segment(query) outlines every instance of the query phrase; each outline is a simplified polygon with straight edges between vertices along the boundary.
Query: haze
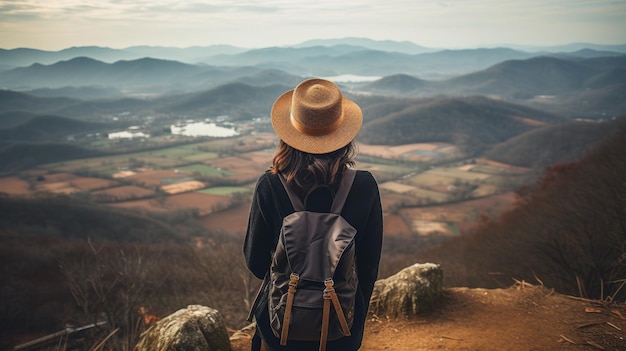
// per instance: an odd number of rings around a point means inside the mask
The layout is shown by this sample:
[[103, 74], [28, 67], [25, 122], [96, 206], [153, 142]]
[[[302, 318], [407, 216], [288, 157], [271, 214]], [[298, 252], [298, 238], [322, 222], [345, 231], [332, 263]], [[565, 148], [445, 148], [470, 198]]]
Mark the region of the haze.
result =
[[226, 44], [249, 48], [296, 44], [307, 40], [352, 37], [366, 37], [378, 40], [410, 41], [420, 45], [438, 48], [463, 48], [511, 44], [543, 46], [560, 45], [577, 42], [590, 42], [598, 44], [623, 44], [626, 31], [626, 2], [621, 0], [530, 0], [524, 1], [472, 0], [426, 1], [404, 0], [385, 1], [329, 0], [304, 1], [284, 0], [244, 1], [217, 0], [205, 1], [151, 0], [46, 0], [0, 0], [0, 47], [7, 49], [22, 47], [56, 50], [73, 46], [93, 45], [120, 48], [136, 45], [148, 45], [181, 47]]

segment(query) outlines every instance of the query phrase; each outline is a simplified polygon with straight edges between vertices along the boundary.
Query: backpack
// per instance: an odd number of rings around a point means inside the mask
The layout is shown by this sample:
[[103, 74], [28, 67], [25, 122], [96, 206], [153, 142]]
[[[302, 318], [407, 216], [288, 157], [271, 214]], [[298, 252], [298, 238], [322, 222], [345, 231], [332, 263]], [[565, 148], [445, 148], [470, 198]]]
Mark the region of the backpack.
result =
[[[324, 213], [308, 211], [305, 206], [310, 194], [320, 188], [312, 189], [307, 195], [303, 203], [288, 186], [282, 176], [279, 176], [294, 208], [295, 212], [284, 218], [270, 268], [269, 305], [270, 326], [282, 345], [286, 345], [288, 340], [319, 341], [321, 351], [325, 350], [327, 341], [349, 336], [354, 316], [354, 308], [358, 281], [356, 271], [354, 239], [357, 231], [340, 215], [356, 174], [356, 170], [348, 169], [344, 174], [337, 193], [334, 197], [330, 213]], [[331, 306], [335, 313], [331, 313]]]

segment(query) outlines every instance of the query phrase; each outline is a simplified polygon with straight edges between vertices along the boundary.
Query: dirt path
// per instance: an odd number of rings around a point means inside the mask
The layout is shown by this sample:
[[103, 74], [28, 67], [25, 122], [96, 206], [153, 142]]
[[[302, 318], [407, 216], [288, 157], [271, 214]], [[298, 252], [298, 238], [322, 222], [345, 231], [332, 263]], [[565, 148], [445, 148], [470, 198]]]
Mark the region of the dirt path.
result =
[[[609, 304], [575, 298], [553, 293], [545, 288], [523, 284], [506, 289], [475, 289], [459, 288], [445, 289], [439, 304], [435, 308], [412, 319], [390, 319], [374, 316], [367, 321], [366, 334], [361, 351], [367, 351], [476, 350], [482, 351], [577, 350], [626, 350], [626, 304]], [[249, 338], [233, 340], [234, 351], [249, 350]]]

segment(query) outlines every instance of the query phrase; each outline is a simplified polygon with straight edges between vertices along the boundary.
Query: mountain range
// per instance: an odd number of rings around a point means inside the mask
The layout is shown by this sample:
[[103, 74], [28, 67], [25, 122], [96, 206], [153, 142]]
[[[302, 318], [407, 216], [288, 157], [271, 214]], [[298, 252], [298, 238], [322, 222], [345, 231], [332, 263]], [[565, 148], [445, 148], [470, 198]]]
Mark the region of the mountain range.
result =
[[[612, 116], [626, 113], [626, 104], [623, 93], [626, 89], [626, 55], [611, 55], [602, 57], [542, 56], [520, 59], [508, 59], [481, 70], [445, 79], [424, 79], [407, 73], [393, 74], [368, 82], [338, 82], [348, 91], [358, 94], [410, 97], [486, 95], [539, 108], [545, 108], [555, 113], [562, 112], [579, 117], [590, 117]], [[236, 61], [231, 61], [232, 66], [193, 65], [175, 61], [148, 58], [108, 63], [85, 57], [78, 57], [67, 61], [61, 61], [50, 65], [34, 64], [30, 66], [17, 68], [0, 73], [0, 85], [7, 89], [28, 92], [33, 95], [44, 97], [70, 96], [75, 98], [92, 99], [100, 93], [99, 98], [118, 98], [122, 96], [144, 97], [195, 93], [217, 88], [225, 84], [238, 83], [258, 87], [281, 85], [287, 88], [295, 85], [308, 75], [297, 75], [287, 71], [263, 66], [236, 65]], [[377, 51], [372, 51], [362, 57], [354, 52], [334, 57], [319, 58], [318, 64], [336, 68], [342, 65], [334, 60], [352, 56], [351, 64], [362, 71], [375, 70], [373, 66], [387, 64], [400, 72], [407, 68], [395, 59], [411, 55]], [[463, 55], [457, 51], [447, 57], [465, 62], [481, 61], [479, 50]], [[445, 60], [440, 57], [435, 60], [442, 64]], [[249, 52], [240, 57], [244, 62]], [[426, 55], [445, 55], [441, 52]]]
[[428, 78], [445, 77], [466, 73], [485, 68], [507, 59], [521, 59], [545, 55], [580, 57], [591, 57], [626, 54], [626, 46], [606, 46], [594, 45], [559, 47], [527, 50], [505, 47], [466, 49], [442, 49], [428, 48], [408, 42], [378, 41], [362, 38], [342, 38], [344, 39], [313, 40], [290, 46], [248, 49], [225, 45], [181, 48], [150, 46], [137, 46], [120, 49], [90, 46], [84, 47], [74, 47], [57, 51], [46, 51], [26, 48], [0, 49], [0, 72], [19, 67], [27, 67], [35, 64], [50, 65], [60, 61], [68, 61], [78, 57], [87, 57], [110, 64], [119, 61], [132, 61], [149, 57], [155, 59], [177, 61], [188, 64], [218, 66], [252, 66], [277, 69], [296, 75], [316, 75], [361, 74], [383, 76], [400, 73], [422, 76]]
[[[13, 143], [31, 143], [36, 141], [33, 136], [45, 136], [47, 142], [57, 142], [77, 131], [109, 131], [115, 128], [141, 124], [146, 116], [165, 118], [187, 118], [228, 115], [235, 121], [267, 116], [276, 97], [293, 87], [305, 77], [336, 74], [369, 76], [365, 81], [336, 80], [346, 95], [357, 102], [364, 110], [364, 125], [359, 138], [365, 143], [395, 145], [406, 143], [445, 141], [461, 146], [472, 156], [489, 151], [494, 159], [501, 155], [512, 164], [527, 165], [533, 162], [504, 151], [524, 149], [515, 145], [527, 143], [542, 144], [533, 137], [521, 137], [547, 126], [561, 125], [576, 118], [607, 120], [626, 114], [626, 55], [620, 52], [624, 47], [572, 47], [575, 51], [553, 52], [533, 52], [502, 48], [487, 48], [468, 50], [435, 50], [404, 42], [381, 42], [358, 38], [347, 38], [343, 40], [312, 41], [289, 47], [277, 47], [247, 50], [230, 46], [185, 48], [133, 47], [124, 50], [94, 47], [72, 48], [55, 52], [22, 49], [0, 50], [0, 65], [9, 66], [18, 62], [41, 61], [0, 72], [0, 121], [0, 134], [4, 135], [4, 151]], [[567, 127], [579, 133], [587, 126]], [[414, 72], [429, 72], [430, 79]], [[200, 63], [184, 62], [203, 57]], [[607, 131], [602, 127], [599, 132], [589, 140]], [[537, 159], [549, 160], [558, 159], [545, 156]]]

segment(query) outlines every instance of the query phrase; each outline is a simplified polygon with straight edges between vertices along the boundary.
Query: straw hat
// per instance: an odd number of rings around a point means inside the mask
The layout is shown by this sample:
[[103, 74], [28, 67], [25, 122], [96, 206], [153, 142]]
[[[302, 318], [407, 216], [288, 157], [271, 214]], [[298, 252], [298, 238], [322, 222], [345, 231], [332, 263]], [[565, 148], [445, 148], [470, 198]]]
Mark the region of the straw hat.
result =
[[295, 149], [312, 154], [323, 154], [335, 151], [347, 145], [358, 135], [362, 122], [362, 113], [360, 108], [357, 104], [343, 96], [339, 88], [334, 83], [323, 79], [314, 78], [305, 80], [297, 85], [295, 89], [285, 93], [277, 99], [273, 106], [271, 114], [272, 124], [275, 131], [284, 142]]

